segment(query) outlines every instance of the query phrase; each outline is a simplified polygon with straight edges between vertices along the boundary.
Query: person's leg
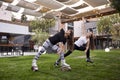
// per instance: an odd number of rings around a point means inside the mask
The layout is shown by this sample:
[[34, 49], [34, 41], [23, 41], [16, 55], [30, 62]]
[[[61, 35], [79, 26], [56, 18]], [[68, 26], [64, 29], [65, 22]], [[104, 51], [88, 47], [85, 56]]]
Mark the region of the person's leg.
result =
[[73, 51], [69, 50], [64, 54], [64, 58], [65, 57], [69, 56], [72, 52]]
[[94, 62], [92, 60], [91, 62], [90, 55], [90, 49], [88, 49], [86, 53], [86, 61], [92, 63]]
[[90, 57], [90, 50], [88, 49], [86, 53], [86, 58], [89, 59]]
[[[56, 66], [58, 66], [61, 60], [61, 65], [64, 65], [68, 66], [68, 65], [65, 61], [64, 56], [66, 56], [69, 54], [65, 55], [64, 54], [64, 52], [62, 52], [58, 55], [60, 55], [59, 59], [53, 64]], [[52, 50], [56, 51], [54, 52], [59, 52], [60, 50], [59, 46], [55, 45], [52, 47]], [[72, 52], [70, 51], [69, 51], [67, 52]]]
[[[93, 63], [93, 61], [91, 61], [90, 56], [90, 50], [89, 48], [85, 54], [86, 54], [86, 61], [89, 62]], [[83, 51], [87, 48], [84, 46], [80, 46], [80, 47], [76, 49], [82, 51]]]
[[[73, 51], [69, 50], [64, 54], [64, 57], [66, 57], [70, 55], [74, 50], [79, 50], [79, 46], [78, 48], [74, 43], [74, 46]], [[53, 64], [56, 66], [58, 66], [61, 60], [61, 57], [58, 58], [60, 59], [56, 60], [57, 61]]]
[[33, 71], [37, 71], [38, 69], [37, 65], [37, 61], [42, 53], [46, 50], [45, 49], [43, 46], [40, 51], [36, 54], [32, 61], [32, 69]]
[[[56, 66], [58, 66], [61, 60], [61, 55], [56, 61], [54, 64]], [[66, 57], [72, 53], [72, 51], [68, 50], [64, 55], [64, 57]]]
[[62, 51], [60, 54], [61, 66], [64, 67], [69, 67], [70, 65], [66, 63], [64, 56], [64, 53]]
[[40, 51], [36, 54], [32, 61], [32, 69], [33, 71], [37, 71], [38, 69], [37, 65], [37, 61], [42, 53], [44, 53], [46, 49], [47, 48], [51, 45], [50, 44], [48, 40], [46, 40], [43, 44], [43, 46], [42, 46]]

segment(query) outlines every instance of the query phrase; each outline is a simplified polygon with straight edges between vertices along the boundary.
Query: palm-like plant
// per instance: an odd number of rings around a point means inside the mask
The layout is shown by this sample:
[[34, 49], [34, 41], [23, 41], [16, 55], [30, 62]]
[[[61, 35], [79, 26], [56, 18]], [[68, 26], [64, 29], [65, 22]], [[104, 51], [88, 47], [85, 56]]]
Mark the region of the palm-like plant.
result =
[[36, 34], [32, 36], [32, 40], [34, 40], [36, 44], [42, 44], [44, 41], [44, 39], [45, 41], [47, 37], [48, 39], [49, 33], [49, 28], [54, 26], [55, 24], [55, 20], [53, 19], [48, 19], [42, 18], [40, 19], [36, 18], [36, 20], [32, 21], [30, 24], [30, 26], [32, 30], [32, 31]]
[[35, 29], [37, 30], [33, 30], [33, 32], [36, 34], [32, 36], [32, 41], [33, 39], [35, 43], [41, 45], [42, 45], [43, 42], [49, 37], [49, 33], [45, 32], [43, 32], [39, 30]]
[[55, 20], [54, 19], [50, 19], [40, 18], [42, 19], [36, 18], [36, 20], [31, 21], [30, 26], [32, 29], [33, 30], [39, 29], [38, 30], [38, 31], [41, 30], [39, 31], [45, 32], [49, 32], [49, 28], [53, 26], [54, 24], [55, 26]]

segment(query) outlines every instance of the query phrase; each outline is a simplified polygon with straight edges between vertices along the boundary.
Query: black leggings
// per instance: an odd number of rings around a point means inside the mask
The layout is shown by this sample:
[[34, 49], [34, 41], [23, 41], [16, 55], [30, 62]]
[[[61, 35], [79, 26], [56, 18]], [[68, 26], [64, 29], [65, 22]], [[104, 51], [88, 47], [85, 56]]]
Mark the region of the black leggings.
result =
[[[74, 44], [74, 48], [73, 51], [76, 50], [84, 51], [86, 48], [86, 46], [82, 46], [78, 47], [78, 46]], [[89, 59], [90, 59], [90, 49], [88, 49], [86, 53], [86, 58]], [[64, 55], [64, 57], [66, 57], [72, 53], [71, 49], [70, 51], [69, 49]], [[60, 58], [56, 61], [59, 62], [60, 62], [61, 58]]]
[[[74, 48], [73, 51], [76, 50], [84, 51], [86, 48], [87, 47], [83, 46], [78, 47], [78, 46], [74, 44]], [[72, 53], [71, 49], [70, 51], [69, 49], [64, 55], [64, 57], [66, 57]], [[88, 49], [86, 53], [86, 58], [90, 58], [90, 49]]]

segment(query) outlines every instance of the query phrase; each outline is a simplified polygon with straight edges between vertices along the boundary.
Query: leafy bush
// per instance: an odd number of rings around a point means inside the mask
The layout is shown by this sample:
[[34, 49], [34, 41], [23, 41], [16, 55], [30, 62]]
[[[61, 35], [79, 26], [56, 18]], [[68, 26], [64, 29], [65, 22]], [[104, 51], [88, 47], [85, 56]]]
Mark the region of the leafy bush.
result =
[[50, 19], [40, 18], [42, 19], [36, 18], [36, 20], [35, 20], [30, 23], [30, 27], [35, 34], [35, 35], [32, 36], [32, 40], [34, 40], [36, 44], [41, 44], [48, 38], [49, 34], [49, 28], [54, 26], [55, 24], [55, 20], [54, 19]]

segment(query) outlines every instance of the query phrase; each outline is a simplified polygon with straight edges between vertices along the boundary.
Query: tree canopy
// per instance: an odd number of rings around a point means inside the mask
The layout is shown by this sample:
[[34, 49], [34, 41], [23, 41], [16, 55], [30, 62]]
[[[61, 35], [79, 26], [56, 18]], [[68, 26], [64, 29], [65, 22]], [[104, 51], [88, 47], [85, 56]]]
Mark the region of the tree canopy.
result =
[[[113, 38], [115, 38], [118, 39], [119, 38], [120, 39], [120, 25], [118, 25], [118, 24], [120, 24], [120, 17], [119, 14], [114, 14], [109, 16], [105, 16], [100, 18], [100, 20], [98, 21], [97, 26], [98, 26], [98, 32], [99, 32], [99, 34], [109, 34], [113, 36]], [[117, 24], [117, 25], [116, 25]]]
[[110, 0], [111, 2], [111, 7], [115, 8], [120, 14], [120, 0]]
[[54, 26], [55, 24], [55, 20], [54, 19], [50, 19], [40, 18], [42, 19], [36, 18], [36, 20], [33, 20], [30, 24], [30, 28], [32, 29], [32, 33], [33, 32], [36, 34], [32, 36], [32, 40], [34, 40], [36, 44], [42, 44], [46, 39], [47, 37], [48, 39], [49, 33], [49, 28]]

